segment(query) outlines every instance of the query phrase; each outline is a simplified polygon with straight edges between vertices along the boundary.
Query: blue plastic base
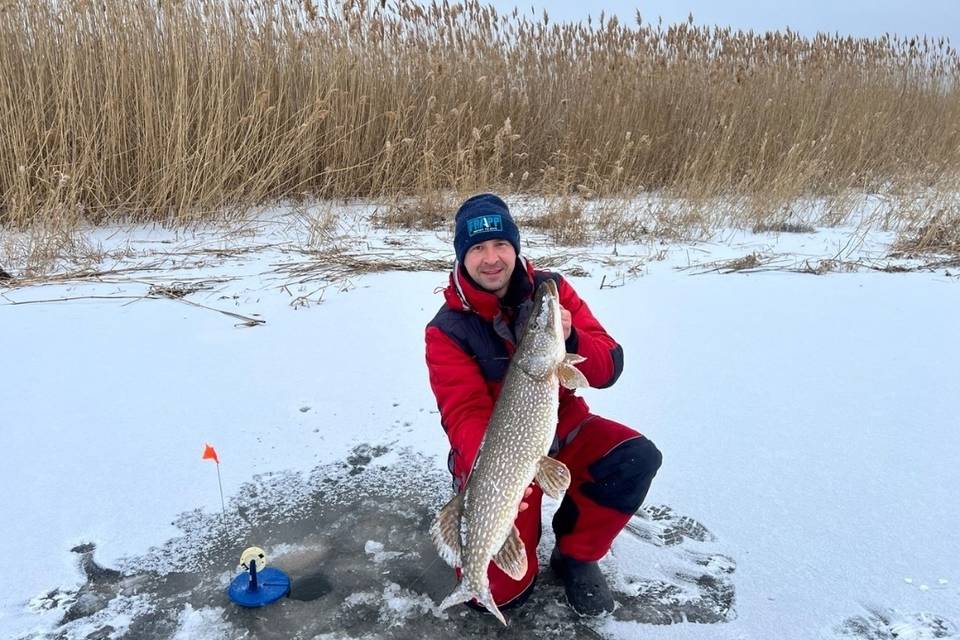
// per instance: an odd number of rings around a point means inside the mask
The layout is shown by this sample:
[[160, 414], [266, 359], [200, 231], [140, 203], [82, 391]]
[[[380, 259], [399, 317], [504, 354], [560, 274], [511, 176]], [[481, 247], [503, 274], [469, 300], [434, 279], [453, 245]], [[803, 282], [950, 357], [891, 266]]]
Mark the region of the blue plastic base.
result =
[[250, 573], [242, 573], [235, 578], [227, 590], [228, 596], [235, 604], [246, 607], [261, 607], [272, 603], [290, 594], [290, 578], [282, 571], [273, 567], [268, 567], [257, 573], [258, 588], [254, 590], [249, 589]]

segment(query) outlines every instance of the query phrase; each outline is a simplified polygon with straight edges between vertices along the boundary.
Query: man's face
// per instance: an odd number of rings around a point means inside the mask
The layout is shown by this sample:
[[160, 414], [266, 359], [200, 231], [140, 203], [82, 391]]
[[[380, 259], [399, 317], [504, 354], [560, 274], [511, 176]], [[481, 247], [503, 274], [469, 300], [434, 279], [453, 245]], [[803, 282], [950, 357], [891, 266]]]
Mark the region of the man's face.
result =
[[516, 263], [517, 254], [513, 246], [509, 241], [501, 239], [492, 239], [471, 246], [467, 251], [464, 257], [464, 267], [473, 280], [483, 288], [493, 293], [501, 298], [506, 294]]

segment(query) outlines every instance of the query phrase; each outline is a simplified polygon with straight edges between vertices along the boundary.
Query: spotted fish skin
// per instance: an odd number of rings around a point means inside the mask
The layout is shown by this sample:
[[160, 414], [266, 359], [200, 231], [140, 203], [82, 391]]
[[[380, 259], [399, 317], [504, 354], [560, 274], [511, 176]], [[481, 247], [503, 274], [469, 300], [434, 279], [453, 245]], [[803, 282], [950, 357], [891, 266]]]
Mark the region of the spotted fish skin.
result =
[[431, 533], [440, 554], [448, 563], [462, 568], [461, 584], [439, 605], [441, 610], [474, 598], [506, 625], [491, 595], [487, 570], [491, 560], [513, 579], [520, 580], [527, 572], [526, 552], [514, 523], [526, 488], [535, 480], [548, 495], [558, 497], [569, 486], [570, 474], [563, 464], [547, 456], [555, 434], [558, 415], [560, 384], [572, 388], [587, 386], [586, 378], [573, 365], [584, 360], [581, 356], [566, 354], [556, 282], [547, 280], [537, 288], [531, 315], [510, 365], [464, 492], [456, 496], [441, 509], [431, 527]]

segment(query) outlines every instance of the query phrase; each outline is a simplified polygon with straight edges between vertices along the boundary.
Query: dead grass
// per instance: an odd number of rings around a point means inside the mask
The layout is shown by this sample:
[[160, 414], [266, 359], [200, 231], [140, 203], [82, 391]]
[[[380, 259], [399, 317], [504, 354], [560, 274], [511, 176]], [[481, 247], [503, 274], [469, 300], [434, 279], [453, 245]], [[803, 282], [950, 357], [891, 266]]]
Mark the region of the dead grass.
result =
[[164, 284], [151, 284], [147, 295], [154, 297], [165, 297], [173, 299], [180, 299], [201, 290], [210, 289], [210, 284], [203, 282], [176, 282]]
[[718, 213], [702, 204], [719, 197], [739, 197], [744, 206], [722, 215], [747, 228], [777, 224], [781, 204], [812, 196], [833, 197], [848, 191], [898, 193], [927, 188], [960, 168], [960, 58], [945, 41], [894, 37], [869, 40], [823, 35], [809, 40], [791, 32], [757, 34], [695, 25], [623, 24], [612, 18], [581, 25], [553, 24], [546, 16], [500, 15], [483, 4], [346, 2], [317, 4], [310, 0], [201, 2], [41, 0], [5, 3], [0, 16], [0, 226], [22, 228], [41, 222], [51, 230], [121, 218], [184, 225], [216, 215], [233, 215], [260, 203], [350, 198], [423, 198], [423, 204], [385, 212], [383, 224], [412, 227], [437, 225], [445, 210], [433, 194], [490, 190], [546, 196], [559, 202], [544, 228], [574, 243], [585, 233], [576, 201], [656, 191], [687, 203], [637, 227], [626, 216], [609, 225], [625, 238], [641, 233], [696, 235], [718, 223]]
[[924, 224], [914, 231], [909, 232], [897, 242], [894, 248], [894, 254], [913, 255], [930, 253], [960, 256], [960, 216], [941, 213], [930, 221]]
[[563, 197], [555, 200], [546, 202], [541, 213], [525, 218], [522, 222], [524, 228], [536, 229], [545, 232], [559, 245], [572, 246], [585, 244], [590, 240], [593, 226], [585, 213], [585, 208], [582, 202], [572, 197]]
[[28, 229], [5, 233], [0, 238], [0, 255], [12, 271], [6, 274], [9, 278], [0, 278], [9, 281], [15, 278], [17, 282], [28, 281], [69, 265], [69, 269], [78, 270], [86, 266], [100, 263], [104, 256], [100, 250], [86, 242], [81, 234], [54, 225], [37, 222]]
[[451, 260], [434, 258], [423, 252], [415, 251], [407, 251], [398, 256], [394, 252], [352, 251], [337, 249], [305, 250], [294, 251], [299, 257], [294, 261], [274, 265], [275, 273], [283, 275], [287, 281], [286, 286], [301, 285], [321, 281], [329, 283], [334, 282], [348, 282], [355, 276], [388, 271], [402, 271], [413, 272], [432, 271], [445, 272], [450, 270]]
[[432, 193], [410, 198], [397, 198], [391, 203], [379, 209], [371, 218], [371, 222], [377, 226], [389, 228], [400, 228], [412, 230], [429, 230], [452, 226], [453, 215], [459, 204], [449, 193], [443, 194]]
[[727, 272], [740, 271], [756, 268], [761, 263], [762, 257], [760, 254], [752, 253], [741, 258], [733, 260], [725, 264], [721, 271]]
[[779, 222], [781, 223], [762, 223], [755, 225], [752, 229], [754, 233], [767, 233], [765, 232], [799, 234], [814, 233], [815, 229], [812, 225], [801, 223]]
[[829, 273], [857, 271], [864, 266], [862, 262], [852, 261], [847, 261], [834, 258], [814, 260], [804, 260], [803, 264], [791, 270], [813, 275], [824, 275]]

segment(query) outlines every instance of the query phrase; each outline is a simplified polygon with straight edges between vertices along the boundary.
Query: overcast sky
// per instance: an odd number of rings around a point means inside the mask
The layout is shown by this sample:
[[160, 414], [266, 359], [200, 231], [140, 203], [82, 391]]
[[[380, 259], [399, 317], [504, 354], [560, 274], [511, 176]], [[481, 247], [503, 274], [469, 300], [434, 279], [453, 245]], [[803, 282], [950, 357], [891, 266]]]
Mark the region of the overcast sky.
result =
[[[791, 3], [768, 0], [609, 0], [604, 2], [586, 3], [581, 0], [531, 0], [534, 7], [546, 9], [553, 21], [584, 20], [589, 13], [597, 18], [602, 10], [634, 24], [635, 11], [639, 10], [645, 22], [655, 22], [660, 15], [665, 24], [684, 21], [691, 11], [697, 24], [729, 26], [757, 31], [780, 30], [788, 26], [808, 37], [819, 31], [856, 36], [878, 36], [886, 32], [908, 35], [922, 34], [948, 37], [955, 48], [960, 46], [960, 0], [809, 0]], [[525, 12], [530, 12], [531, 1], [488, 0], [501, 12], [511, 11], [515, 5]]]

